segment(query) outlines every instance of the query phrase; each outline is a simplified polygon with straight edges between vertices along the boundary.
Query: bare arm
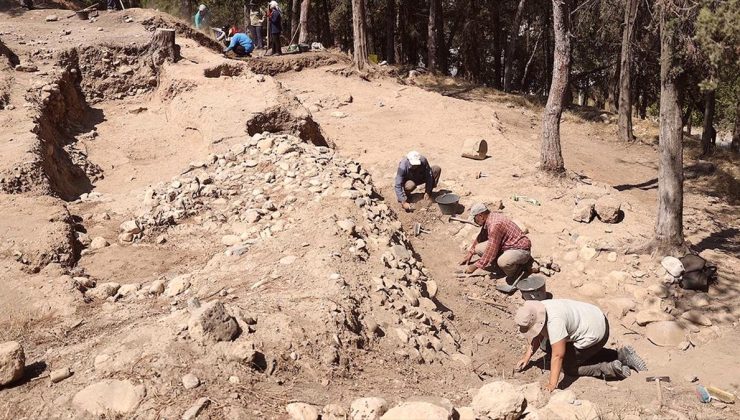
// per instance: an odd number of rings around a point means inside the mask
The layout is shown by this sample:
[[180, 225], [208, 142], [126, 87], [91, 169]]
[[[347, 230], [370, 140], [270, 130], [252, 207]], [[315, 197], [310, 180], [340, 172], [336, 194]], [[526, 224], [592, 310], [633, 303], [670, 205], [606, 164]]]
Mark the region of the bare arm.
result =
[[550, 378], [546, 389], [551, 392], [556, 389], [558, 384], [565, 354], [566, 346], [566, 340], [562, 339], [556, 343], [551, 343], [552, 350], [550, 372]]

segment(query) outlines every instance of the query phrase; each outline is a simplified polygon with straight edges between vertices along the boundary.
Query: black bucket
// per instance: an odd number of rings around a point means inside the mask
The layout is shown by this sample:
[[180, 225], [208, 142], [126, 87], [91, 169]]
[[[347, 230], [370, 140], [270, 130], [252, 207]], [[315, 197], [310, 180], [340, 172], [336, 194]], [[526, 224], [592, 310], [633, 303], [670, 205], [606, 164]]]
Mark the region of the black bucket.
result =
[[540, 301], [545, 300], [547, 296], [546, 289], [546, 281], [544, 277], [539, 275], [532, 275], [519, 281], [517, 288], [519, 289], [524, 300], [535, 300]]
[[443, 215], [454, 215], [458, 214], [459, 205], [459, 201], [460, 197], [458, 195], [451, 193], [447, 193], [436, 198], [435, 200], [439, 207]]

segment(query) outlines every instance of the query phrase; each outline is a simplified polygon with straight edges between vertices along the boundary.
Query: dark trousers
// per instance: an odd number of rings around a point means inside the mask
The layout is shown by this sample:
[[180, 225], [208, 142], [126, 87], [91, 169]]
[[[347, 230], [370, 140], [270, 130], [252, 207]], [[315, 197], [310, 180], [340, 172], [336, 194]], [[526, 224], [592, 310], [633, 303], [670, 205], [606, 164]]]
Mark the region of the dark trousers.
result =
[[236, 55], [240, 57], [249, 56], [251, 56], [251, 51], [249, 52], [247, 52], [245, 48], [241, 45], [236, 45], [233, 50]]
[[275, 55], [280, 55], [282, 54], [280, 37], [280, 33], [271, 33], [270, 36], [270, 41], [272, 48], [272, 54]]
[[[604, 336], [590, 347], [583, 349], [578, 349], [570, 342], [566, 342], [566, 350], [563, 362], [563, 372], [569, 376], [587, 376], [610, 379], [615, 379], [620, 377], [613, 369], [611, 363], [618, 358], [617, 351], [604, 348], [609, 338], [609, 324], [607, 319], [605, 318], [606, 327]], [[543, 350], [549, 355], [551, 353], [551, 346], [548, 340], [542, 343]]]
[[[441, 174], [441, 167], [436, 165], [432, 165], [431, 168], [434, 181], [433, 187], [436, 187], [438, 185]], [[407, 194], [411, 193], [417, 186], [426, 184], [423, 182], [418, 184], [412, 180], [408, 180], [404, 182], [404, 189]]]
[[260, 26], [250, 26], [250, 30], [252, 37], [252, 38], [255, 42], [256, 48], [260, 49], [264, 48], [264, 44], [262, 34], [262, 27]]

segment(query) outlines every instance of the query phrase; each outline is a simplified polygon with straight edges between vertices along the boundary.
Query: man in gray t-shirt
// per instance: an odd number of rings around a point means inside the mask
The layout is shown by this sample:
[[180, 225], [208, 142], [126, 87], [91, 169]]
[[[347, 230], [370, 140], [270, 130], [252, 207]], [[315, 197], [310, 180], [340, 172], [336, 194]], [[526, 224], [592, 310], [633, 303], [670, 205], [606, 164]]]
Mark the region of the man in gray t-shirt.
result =
[[544, 388], [551, 392], [557, 387], [561, 371], [570, 376], [585, 376], [602, 377], [606, 379], [622, 379], [630, 375], [630, 367], [638, 371], [647, 369], [644, 363], [631, 347], [624, 347], [616, 351], [603, 349], [609, 337], [609, 324], [603, 312], [597, 307], [588, 303], [564, 299], [554, 299], [542, 301], [526, 301], [515, 315], [515, 321], [528, 343], [525, 355], [518, 363], [516, 367], [520, 371], [527, 366], [532, 356], [540, 346], [551, 356], [550, 378]]

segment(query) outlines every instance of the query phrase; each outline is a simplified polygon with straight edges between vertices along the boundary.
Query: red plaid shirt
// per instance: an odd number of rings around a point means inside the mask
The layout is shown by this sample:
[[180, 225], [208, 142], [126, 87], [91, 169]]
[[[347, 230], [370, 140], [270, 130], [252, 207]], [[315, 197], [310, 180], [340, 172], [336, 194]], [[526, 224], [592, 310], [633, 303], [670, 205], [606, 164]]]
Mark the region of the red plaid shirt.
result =
[[502, 214], [498, 213], [490, 213], [478, 236], [474, 242], [470, 252], [474, 252], [476, 245], [487, 240], [488, 244], [484, 253], [480, 259], [475, 264], [477, 267], [482, 269], [490, 265], [493, 260], [506, 250], [515, 249], [530, 251], [531, 247], [531, 242], [517, 225]]

